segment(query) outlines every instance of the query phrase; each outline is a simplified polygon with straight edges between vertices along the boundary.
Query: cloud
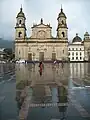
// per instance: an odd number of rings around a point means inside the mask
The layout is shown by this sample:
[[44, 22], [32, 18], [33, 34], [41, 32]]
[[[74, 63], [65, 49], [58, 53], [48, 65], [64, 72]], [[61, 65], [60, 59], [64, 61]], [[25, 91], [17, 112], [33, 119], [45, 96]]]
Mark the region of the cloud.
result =
[[16, 19], [15, 20], [16, 15], [18, 12], [22, 2], [23, 4], [24, 2], [24, 0], [18, 0], [20, 1], [16, 0], [17, 1], [13, 0], [0, 0], [1, 9], [1, 13], [0, 16], [1, 14], [0, 27], [0, 36], [6, 38], [6, 39], [9, 38], [14, 38], [14, 33], [15, 31], [14, 30]]
[[89, 24], [90, 18], [89, 14], [90, 10], [89, 8], [90, 4], [89, 0], [86, 1], [84, 0], [49, 0], [42, 1], [42, 0], [7, 0], [0, 0], [1, 10], [1, 17], [2, 19], [0, 21], [1, 25], [0, 26], [0, 35], [5, 37], [5, 38], [9, 37], [14, 38], [14, 36], [15, 28], [14, 30], [16, 20], [16, 16], [19, 11], [21, 4], [23, 5], [23, 10], [25, 13], [27, 19], [26, 21], [26, 25], [28, 30], [27, 32], [29, 37], [31, 34], [31, 28], [33, 24], [33, 22], [38, 24], [39, 22], [40, 24], [40, 19], [42, 18], [44, 19], [44, 23], [46, 24], [50, 23], [52, 27], [52, 32], [53, 36], [56, 36], [57, 22], [57, 18], [60, 11], [61, 5], [62, 4], [65, 15], [66, 13], [67, 18], [68, 30], [68, 34], [69, 40], [72, 40], [76, 33], [79, 33], [79, 36], [84, 37], [84, 34], [87, 30], [90, 34]]

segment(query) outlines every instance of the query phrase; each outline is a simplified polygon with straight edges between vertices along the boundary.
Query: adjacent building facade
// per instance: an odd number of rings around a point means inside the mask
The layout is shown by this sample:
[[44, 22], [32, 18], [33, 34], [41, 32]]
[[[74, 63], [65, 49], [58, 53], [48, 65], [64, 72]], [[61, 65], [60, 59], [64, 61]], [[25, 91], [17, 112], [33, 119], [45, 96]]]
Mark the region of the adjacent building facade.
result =
[[79, 34], [76, 34], [76, 37], [73, 38], [72, 43], [69, 44], [68, 49], [68, 56], [70, 61], [84, 61], [84, 45], [81, 38], [77, 35]]
[[83, 41], [84, 45], [84, 51], [85, 57], [84, 55], [85, 61], [90, 61], [90, 36], [88, 32], [87, 31], [84, 35], [84, 43]]
[[71, 43], [68, 44], [68, 57], [70, 61], [90, 61], [90, 36], [88, 32], [87, 31], [84, 35], [84, 39], [81, 39], [78, 35], [77, 33], [76, 35], [73, 39]]
[[57, 33], [56, 37], [53, 37], [52, 34], [52, 26], [51, 28], [50, 24], [44, 24], [42, 17], [41, 20], [39, 24], [35, 24], [31, 27], [32, 31], [32, 32], [29, 38], [28, 36], [27, 38], [26, 29], [27, 31], [25, 23], [26, 18], [24, 13], [23, 12], [22, 8], [20, 8], [20, 12], [18, 14], [16, 18], [15, 37], [15, 59], [20, 60], [18, 59], [22, 59], [32, 61], [47, 61], [56, 60], [63, 61], [61, 60], [69, 61], [67, 60], [74, 61], [89, 61], [90, 59], [90, 36], [87, 31], [84, 36], [84, 40], [82, 40], [76, 33], [76, 36], [69, 45], [68, 40], [68, 30], [66, 18], [67, 20], [67, 18], [62, 8], [57, 18], [58, 23], [57, 28]]

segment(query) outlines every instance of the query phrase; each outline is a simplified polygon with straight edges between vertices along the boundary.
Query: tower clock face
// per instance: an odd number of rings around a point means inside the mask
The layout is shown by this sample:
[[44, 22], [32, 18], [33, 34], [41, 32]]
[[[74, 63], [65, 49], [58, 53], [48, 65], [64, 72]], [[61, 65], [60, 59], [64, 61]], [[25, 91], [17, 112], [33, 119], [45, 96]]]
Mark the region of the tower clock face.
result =
[[39, 31], [37, 35], [38, 38], [45, 38], [45, 31]]

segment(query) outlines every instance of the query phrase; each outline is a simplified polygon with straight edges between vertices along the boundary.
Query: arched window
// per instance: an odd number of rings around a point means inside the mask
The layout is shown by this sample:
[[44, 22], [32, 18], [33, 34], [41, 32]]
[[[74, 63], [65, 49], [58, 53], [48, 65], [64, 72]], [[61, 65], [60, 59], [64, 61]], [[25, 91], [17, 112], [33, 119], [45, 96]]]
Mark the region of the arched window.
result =
[[20, 51], [19, 49], [19, 53], [20, 55]]
[[82, 55], [81, 51], [80, 53], [80, 57]]
[[68, 52], [69, 57], [70, 56], [70, 52]]
[[19, 24], [23, 23], [22, 22], [22, 20], [19, 20]]
[[72, 52], [72, 55], [74, 55], [74, 52]]
[[64, 51], [63, 49], [63, 53], [64, 55]]
[[64, 24], [64, 21], [62, 19], [62, 24]]
[[22, 36], [22, 32], [19, 32], [18, 35], [18, 37], [21, 37]]
[[65, 33], [63, 32], [62, 31], [62, 36], [65, 37]]
[[78, 55], [78, 52], [76, 52], [76, 55]]

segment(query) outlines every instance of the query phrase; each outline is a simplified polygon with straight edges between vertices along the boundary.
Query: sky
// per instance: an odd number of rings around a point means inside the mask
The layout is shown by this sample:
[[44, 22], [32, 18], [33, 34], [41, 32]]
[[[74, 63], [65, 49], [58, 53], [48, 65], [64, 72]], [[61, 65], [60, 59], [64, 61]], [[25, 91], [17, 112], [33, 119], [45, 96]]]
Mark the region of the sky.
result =
[[10, 40], [14, 40], [15, 31], [16, 17], [16, 16], [20, 10], [21, 4], [22, 4], [24, 14], [25, 12], [26, 19], [27, 35], [28, 37], [31, 36], [31, 28], [33, 24], [34, 23], [38, 24], [40, 23], [40, 19], [43, 18], [45, 24], [51, 23], [50, 24], [52, 28], [52, 34], [55, 38], [56, 37], [57, 21], [58, 14], [60, 13], [61, 5], [62, 3], [62, 6], [63, 10], [67, 17], [68, 33], [68, 40], [70, 41], [76, 36], [76, 32], [83, 40], [84, 34], [87, 30], [90, 34], [90, 27], [89, 29], [90, 23], [90, 8], [89, 10], [90, 4], [90, 0], [0, 0], [0, 37]]

